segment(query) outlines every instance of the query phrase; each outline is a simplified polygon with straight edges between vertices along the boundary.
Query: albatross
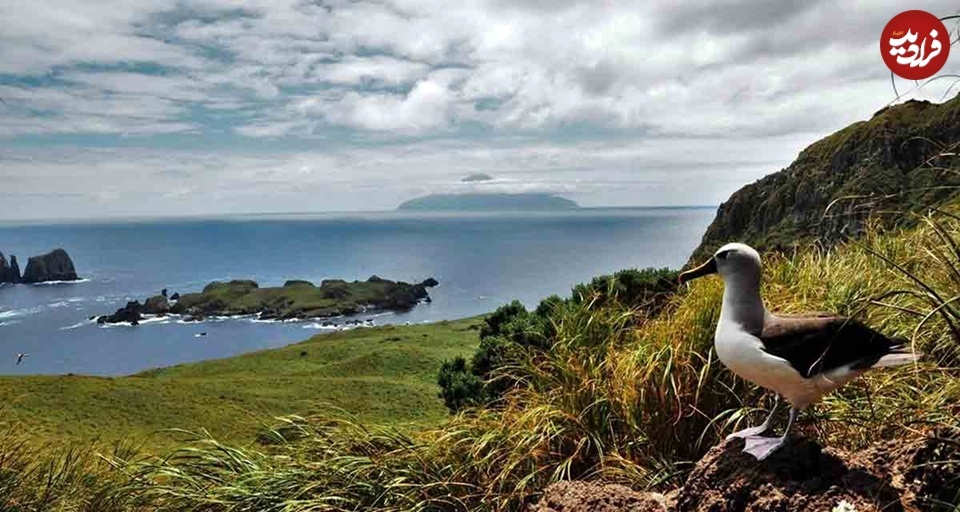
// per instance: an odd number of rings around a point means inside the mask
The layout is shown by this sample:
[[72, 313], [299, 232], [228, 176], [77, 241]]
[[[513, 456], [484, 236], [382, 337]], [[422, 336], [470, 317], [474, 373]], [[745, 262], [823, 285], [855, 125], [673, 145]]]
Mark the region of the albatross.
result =
[[[715, 333], [715, 348], [720, 361], [738, 376], [776, 394], [777, 399], [766, 420], [760, 425], [731, 434], [726, 439], [741, 438], [745, 440], [744, 450], [761, 461], [786, 443], [787, 437], [799, 411], [817, 402], [824, 396], [873, 368], [894, 366], [915, 362], [919, 356], [905, 349], [906, 339], [888, 337], [855, 320], [837, 315], [818, 313], [799, 315], [773, 315], [764, 305], [760, 294], [761, 260], [757, 251], [743, 243], [730, 243], [722, 247], [703, 265], [680, 274], [679, 280], [681, 284], [706, 275], [718, 273], [725, 283], [720, 316]], [[786, 431], [779, 437], [762, 437], [772, 426], [780, 396], [791, 405]]]

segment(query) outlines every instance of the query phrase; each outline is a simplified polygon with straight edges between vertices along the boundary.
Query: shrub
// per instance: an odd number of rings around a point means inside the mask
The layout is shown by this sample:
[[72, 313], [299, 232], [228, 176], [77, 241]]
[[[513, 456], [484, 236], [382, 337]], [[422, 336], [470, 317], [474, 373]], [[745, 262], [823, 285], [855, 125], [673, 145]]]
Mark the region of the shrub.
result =
[[647, 268], [643, 270], [624, 270], [611, 275], [594, 278], [590, 283], [576, 286], [570, 298], [565, 300], [556, 295], [546, 298], [530, 313], [519, 300], [503, 305], [486, 317], [480, 331], [480, 344], [468, 367], [449, 360], [443, 363], [438, 381], [441, 388], [440, 395], [452, 412], [468, 405], [489, 405], [497, 401], [508, 391], [514, 388], [524, 376], [515, 370], [527, 355], [549, 352], [557, 341], [556, 319], [567, 308], [585, 306], [589, 309], [620, 305], [642, 311], [643, 315], [632, 315], [631, 318], [648, 318], [656, 315], [668, 301], [676, 289], [677, 270]]
[[452, 410], [458, 410], [468, 406], [480, 405], [483, 391], [483, 382], [468, 370], [465, 359], [459, 356], [453, 360], [443, 362], [439, 372], [438, 383], [441, 388], [441, 397], [448, 408]]

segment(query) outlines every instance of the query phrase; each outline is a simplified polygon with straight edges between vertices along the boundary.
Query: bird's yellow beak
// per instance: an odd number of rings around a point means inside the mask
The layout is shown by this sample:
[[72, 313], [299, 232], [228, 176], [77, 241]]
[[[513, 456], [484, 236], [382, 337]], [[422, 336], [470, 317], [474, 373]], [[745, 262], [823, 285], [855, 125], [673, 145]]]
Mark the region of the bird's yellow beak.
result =
[[700, 266], [680, 274], [678, 278], [679, 282], [681, 285], [692, 280], [703, 276], [717, 273], [716, 259], [712, 256], [709, 260]]

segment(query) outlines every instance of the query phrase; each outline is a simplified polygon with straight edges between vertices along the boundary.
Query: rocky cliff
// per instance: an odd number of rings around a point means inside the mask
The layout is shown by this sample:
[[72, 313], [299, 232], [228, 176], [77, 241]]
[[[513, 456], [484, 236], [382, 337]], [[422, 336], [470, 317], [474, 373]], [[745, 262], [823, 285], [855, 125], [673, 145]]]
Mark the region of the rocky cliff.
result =
[[781, 249], [816, 239], [830, 245], [848, 234], [855, 235], [862, 231], [868, 218], [872, 216], [887, 226], [911, 220], [902, 211], [919, 211], [925, 207], [939, 204], [958, 196], [960, 159], [954, 155], [960, 142], [960, 96], [942, 104], [914, 100], [883, 109], [867, 121], [857, 122], [805, 148], [790, 166], [742, 188], [721, 205], [713, 222], [708, 228], [690, 261], [699, 261], [722, 244], [731, 241], [746, 242], [760, 249]]
[[21, 279], [25, 283], [35, 283], [51, 281], [70, 281], [78, 279], [74, 265], [66, 251], [58, 248], [46, 254], [30, 257]]

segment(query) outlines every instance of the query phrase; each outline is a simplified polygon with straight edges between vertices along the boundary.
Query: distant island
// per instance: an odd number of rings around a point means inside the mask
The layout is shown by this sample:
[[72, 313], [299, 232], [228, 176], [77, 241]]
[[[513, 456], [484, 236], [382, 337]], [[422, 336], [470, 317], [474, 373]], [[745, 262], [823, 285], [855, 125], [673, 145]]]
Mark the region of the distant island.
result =
[[374, 275], [365, 281], [348, 282], [340, 279], [323, 280], [319, 286], [305, 280], [289, 280], [281, 287], [260, 288], [257, 282], [250, 280], [238, 280], [210, 283], [199, 293], [174, 294], [168, 297], [166, 289], [159, 295], [148, 298], [143, 304], [134, 300], [111, 315], [103, 315], [96, 319], [98, 324], [128, 323], [136, 326], [146, 315], [163, 316], [170, 314], [182, 315], [186, 321], [201, 321], [210, 316], [243, 316], [254, 315], [263, 320], [271, 319], [282, 320], [326, 318], [380, 310], [401, 311], [409, 309], [421, 302], [431, 302], [426, 289], [438, 285], [438, 281], [433, 278], [414, 284], [384, 279]]
[[521, 194], [493, 193], [473, 193], [469, 194], [435, 194], [409, 200], [399, 205], [398, 210], [405, 211], [547, 211], [580, 209], [579, 205], [574, 201], [550, 194], [539, 193]]
[[465, 183], [478, 182], [491, 181], [495, 178], [487, 174], [483, 173], [475, 173], [468, 175], [461, 179], [461, 182]]

